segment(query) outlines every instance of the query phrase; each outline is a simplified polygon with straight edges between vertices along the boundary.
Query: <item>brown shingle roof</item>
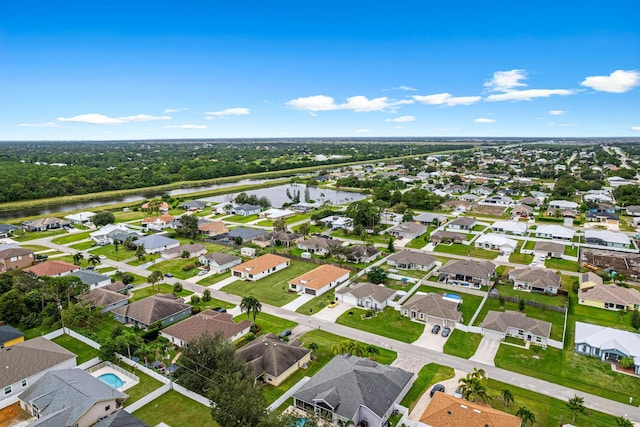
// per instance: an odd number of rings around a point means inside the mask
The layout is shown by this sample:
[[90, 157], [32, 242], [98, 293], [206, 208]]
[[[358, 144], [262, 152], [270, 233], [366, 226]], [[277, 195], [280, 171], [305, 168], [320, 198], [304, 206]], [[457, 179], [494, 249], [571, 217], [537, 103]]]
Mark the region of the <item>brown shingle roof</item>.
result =
[[481, 325], [482, 328], [505, 333], [509, 327], [523, 330], [526, 332], [530, 332], [538, 336], [549, 338], [551, 327], [551, 323], [527, 317], [525, 313], [524, 313], [509, 310], [504, 312], [489, 311]]
[[299, 276], [289, 282], [290, 284], [294, 284], [298, 286], [302, 286], [316, 290], [321, 289], [330, 283], [349, 273], [349, 270], [337, 267], [329, 264], [325, 264]]
[[468, 427], [521, 427], [521, 419], [517, 417], [487, 406], [477, 404], [443, 393], [436, 393], [420, 418], [420, 422], [433, 427], [459, 427], [463, 426]]
[[144, 324], [149, 325], [157, 321], [159, 321], [183, 311], [192, 307], [181, 301], [172, 300], [165, 295], [153, 295], [114, 310], [113, 312], [127, 318], [133, 319]]
[[397, 291], [389, 288], [371, 283], [360, 283], [351, 289], [346, 288], [342, 288], [338, 293], [349, 293], [355, 297], [359, 299], [370, 297], [379, 302], [384, 302], [395, 295]]
[[401, 306], [402, 309], [413, 310], [426, 315], [424, 316], [431, 316], [451, 320], [458, 322], [462, 321], [462, 315], [457, 309], [459, 303], [443, 299], [442, 295], [431, 293], [425, 294], [417, 294], [413, 296]]
[[250, 327], [252, 323], [248, 320], [244, 320], [239, 323], [234, 322], [232, 314], [226, 313], [221, 313], [210, 310], [206, 310], [182, 321], [163, 330], [163, 332], [179, 339], [187, 343], [205, 334], [213, 336], [217, 333], [221, 333], [227, 340], [240, 332]]
[[93, 306], [107, 306], [123, 300], [127, 300], [127, 296], [107, 289], [101, 288], [93, 288], [89, 293], [79, 296], [79, 300], [85, 304], [89, 303]]
[[597, 285], [589, 288], [579, 289], [579, 298], [584, 298], [597, 301], [613, 303], [626, 306], [630, 304], [640, 304], [640, 292], [634, 289], [621, 287], [614, 284], [607, 285], [601, 284], [603, 285]]
[[266, 373], [273, 376], [279, 376], [309, 353], [309, 349], [294, 346], [280, 340], [272, 334], [268, 334], [259, 338], [236, 351], [236, 355], [247, 362], [253, 368], [256, 378]]
[[33, 251], [26, 249], [17, 247], [15, 248], [10, 248], [0, 251], [0, 259], [8, 259], [12, 257], [25, 256], [29, 256], [27, 255], [33, 254]]
[[76, 271], [81, 268], [77, 266], [64, 261], [49, 260], [26, 268], [23, 270], [26, 271], [31, 272], [38, 276], [53, 276], [67, 272], [71, 272]]
[[231, 268], [232, 271], [245, 272], [249, 272], [254, 275], [256, 275], [289, 261], [289, 259], [284, 257], [272, 254], [266, 254], [256, 258], [248, 261], [239, 265], [235, 266]]
[[208, 233], [212, 231], [218, 234], [223, 234], [229, 232], [229, 230], [222, 221], [216, 221], [212, 222], [203, 222], [198, 224], [198, 230], [204, 232]]

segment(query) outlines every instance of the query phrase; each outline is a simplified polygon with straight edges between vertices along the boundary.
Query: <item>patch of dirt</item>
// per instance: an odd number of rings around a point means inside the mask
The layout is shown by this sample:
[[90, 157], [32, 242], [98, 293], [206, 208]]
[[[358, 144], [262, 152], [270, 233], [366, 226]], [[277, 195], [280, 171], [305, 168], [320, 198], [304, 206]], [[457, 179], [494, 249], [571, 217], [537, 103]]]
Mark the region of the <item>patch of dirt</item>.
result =
[[483, 215], [502, 216], [507, 208], [505, 207], [497, 206], [475, 205], [471, 211], [479, 215]]
[[611, 268], [618, 273], [621, 273], [634, 280], [640, 279], [640, 254], [635, 254], [596, 249], [587, 249], [581, 251], [581, 255], [580, 260], [581, 264], [587, 263], [593, 265], [602, 269]]

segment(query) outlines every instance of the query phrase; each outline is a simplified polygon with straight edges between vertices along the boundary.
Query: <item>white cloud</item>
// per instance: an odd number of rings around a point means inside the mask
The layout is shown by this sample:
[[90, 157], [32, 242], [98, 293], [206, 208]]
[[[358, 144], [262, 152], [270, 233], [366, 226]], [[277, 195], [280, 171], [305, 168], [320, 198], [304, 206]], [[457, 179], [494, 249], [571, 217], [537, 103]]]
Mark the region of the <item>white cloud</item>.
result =
[[413, 100], [392, 100], [387, 97], [382, 97], [369, 99], [365, 96], [354, 96], [347, 98], [345, 103], [338, 105], [332, 97], [324, 95], [315, 95], [317, 96], [301, 97], [288, 101], [286, 105], [297, 110], [304, 110], [313, 112], [322, 111], [347, 110], [358, 112], [366, 112], [390, 110], [395, 110], [401, 105], [413, 104]]
[[402, 86], [393, 87], [389, 89], [383, 89], [383, 91], [397, 90], [406, 91], [417, 91], [418, 89], [408, 86], [404, 85], [400, 85]]
[[120, 124], [134, 122], [144, 122], [162, 120], [170, 120], [171, 116], [154, 116], [142, 114], [131, 116], [117, 117], [111, 117], [101, 114], [92, 113], [88, 114], [83, 114], [67, 118], [59, 117], [57, 120], [61, 122], [88, 123], [86, 124]]
[[635, 131], [640, 131], [640, 126], [634, 126], [630, 128], [630, 130]]
[[581, 85], [591, 88], [597, 91], [601, 91], [615, 93], [623, 93], [628, 91], [635, 87], [640, 85], [640, 72], [633, 70], [616, 70], [608, 76], [590, 76], [585, 78]]
[[224, 110], [213, 112], [205, 112], [204, 114], [210, 117], [225, 118], [230, 116], [234, 116], [251, 115], [249, 108], [229, 108]]
[[401, 116], [396, 118], [390, 119], [386, 119], [385, 122], [396, 122], [400, 123], [407, 122], [412, 122], [416, 120], [416, 117], [412, 116]]
[[163, 113], [174, 113], [180, 111], [179, 109], [174, 109], [168, 108], [164, 110]]
[[208, 127], [205, 125], [186, 124], [184, 125], [180, 125], [164, 126], [164, 128], [169, 129], [205, 129]]
[[474, 120], [474, 123], [492, 123], [496, 122], [496, 120], [488, 118], [478, 118]]
[[46, 122], [44, 123], [22, 123], [15, 125], [18, 127], [40, 127], [44, 128], [55, 127], [59, 128], [62, 127], [58, 124], [54, 122]]
[[368, 133], [371, 131], [367, 129], [359, 129], [354, 132], [362, 134]]
[[340, 105], [340, 109], [352, 110], [356, 112], [363, 112], [380, 111], [384, 110], [390, 106], [388, 102], [388, 98], [384, 97], [369, 99], [364, 96], [354, 96], [346, 99], [347, 103]]
[[576, 90], [558, 89], [528, 89], [530, 90], [514, 91], [498, 94], [489, 95], [485, 100], [490, 102], [499, 101], [529, 101], [535, 98], [545, 98], [554, 95], [561, 95], [563, 96], [575, 94]]
[[414, 100], [420, 103], [430, 105], [445, 105], [449, 106], [464, 105], [471, 105], [481, 100], [481, 96], [476, 96], [454, 97], [449, 93], [441, 93], [439, 94], [435, 94], [423, 96], [417, 95], [413, 96]]
[[556, 115], [554, 116], [562, 115], [568, 112], [569, 111], [563, 110], [550, 110], [548, 113], [551, 115]]
[[286, 103], [290, 107], [297, 110], [320, 111], [325, 111], [336, 110], [337, 106], [333, 98], [325, 95], [315, 95], [317, 96], [302, 97], [294, 99]]
[[516, 69], [508, 71], [500, 71], [494, 72], [492, 80], [485, 82], [484, 86], [493, 92], [508, 92], [514, 90], [514, 88], [528, 86], [524, 83], [519, 81], [527, 78], [524, 70]]

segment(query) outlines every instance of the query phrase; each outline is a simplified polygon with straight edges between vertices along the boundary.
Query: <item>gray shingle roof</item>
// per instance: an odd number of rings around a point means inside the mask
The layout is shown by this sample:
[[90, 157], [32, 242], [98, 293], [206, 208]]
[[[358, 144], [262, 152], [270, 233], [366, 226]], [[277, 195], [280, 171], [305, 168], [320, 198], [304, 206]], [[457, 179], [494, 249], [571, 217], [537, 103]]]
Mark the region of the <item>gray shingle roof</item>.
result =
[[3, 344], [14, 339], [25, 336], [24, 334], [15, 328], [9, 325], [2, 325], [0, 328], [0, 344]]
[[0, 366], [6, 367], [0, 370], [0, 386], [4, 387], [43, 371], [71, 359], [75, 359], [76, 355], [55, 343], [42, 337], [38, 337], [6, 348], [0, 349]]
[[559, 243], [542, 241], [537, 241], [534, 247], [534, 251], [548, 252], [553, 253], [557, 253], [564, 254], [565, 245]]
[[77, 298], [85, 304], [89, 303], [90, 305], [95, 306], [107, 306], [123, 300], [127, 300], [127, 296], [117, 292], [102, 288], [93, 288], [89, 293], [81, 295]]
[[149, 425], [145, 423], [136, 417], [130, 414], [126, 410], [121, 410], [103, 419], [97, 423], [92, 426], [95, 427], [149, 427]]
[[457, 309], [459, 303], [443, 299], [443, 296], [435, 293], [429, 293], [427, 294], [417, 294], [412, 296], [407, 302], [403, 304], [401, 308], [425, 314], [425, 316], [431, 316], [443, 319], [452, 320], [458, 322], [462, 321], [462, 315]]
[[135, 246], [144, 246], [146, 250], [151, 250], [179, 243], [179, 241], [164, 236], [158, 235], [150, 235], [134, 241]]
[[241, 259], [239, 257], [224, 253], [218, 252], [214, 252], [203, 255], [207, 260], [211, 260], [215, 262], [219, 266], [221, 266]]
[[551, 327], [551, 323], [527, 317], [525, 313], [513, 311], [498, 312], [496, 311], [489, 311], [481, 325], [482, 328], [505, 333], [509, 327], [518, 329], [522, 329], [525, 333], [529, 332], [539, 336], [549, 338]]
[[335, 357], [294, 394], [295, 398], [310, 403], [320, 400], [324, 400], [334, 408], [334, 413], [348, 419], [352, 419], [361, 405], [367, 407], [380, 418], [386, 413], [412, 378], [413, 374], [397, 368], [377, 363], [365, 358], [350, 356], [340, 355]]
[[251, 326], [251, 322], [245, 319], [238, 323], [234, 322], [232, 314], [226, 313], [221, 313], [209, 310], [204, 311], [166, 328], [162, 332], [177, 338], [187, 343], [205, 334], [213, 336], [217, 333], [221, 333], [226, 339], [228, 339]]
[[153, 323], [164, 319], [188, 309], [192, 307], [180, 301], [176, 301], [161, 295], [153, 295], [151, 296], [116, 309], [113, 312], [127, 318], [132, 319], [144, 324], [149, 325]]
[[73, 276], [77, 277], [81, 280], [83, 284], [89, 285], [89, 286], [97, 284], [106, 280], [110, 280], [110, 276], [105, 275], [89, 270], [79, 270], [69, 274], [69, 276]]
[[341, 293], [349, 293], [355, 297], [361, 299], [369, 297], [381, 303], [392, 297], [396, 294], [396, 290], [371, 283], [360, 283], [351, 289], [347, 288], [343, 288], [336, 292]]
[[473, 261], [465, 260], [450, 260], [447, 264], [440, 268], [440, 272], [447, 274], [459, 274], [476, 278], [487, 278], [491, 276], [495, 270], [496, 265], [489, 261], [484, 261], [477, 263]]
[[256, 378], [266, 373], [273, 376], [279, 376], [294, 365], [312, 350], [294, 346], [280, 340], [272, 334], [268, 334], [259, 338], [236, 351], [236, 355], [241, 359], [247, 362], [253, 369]]
[[534, 287], [555, 288], [559, 288], [561, 284], [561, 276], [547, 269], [533, 268], [526, 267], [528, 268], [514, 269], [509, 272], [509, 279], [525, 282]]
[[426, 253], [404, 250], [395, 253], [388, 257], [388, 260], [396, 261], [396, 263], [409, 264], [414, 264], [419, 265], [426, 266], [430, 265], [436, 261], [435, 257]]

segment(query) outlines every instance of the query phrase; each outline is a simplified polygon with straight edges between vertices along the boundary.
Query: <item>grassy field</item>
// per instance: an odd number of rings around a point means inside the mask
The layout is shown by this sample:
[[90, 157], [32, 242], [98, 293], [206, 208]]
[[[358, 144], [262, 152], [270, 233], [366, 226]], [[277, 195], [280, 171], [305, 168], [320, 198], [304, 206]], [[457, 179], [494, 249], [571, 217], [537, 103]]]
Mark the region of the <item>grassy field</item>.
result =
[[384, 270], [389, 271], [387, 270], [394, 269], [398, 271], [394, 274], [413, 278], [420, 279], [424, 278], [428, 273], [427, 271], [417, 270], [412, 270], [398, 269], [393, 266], [386, 264], [379, 266]]
[[449, 379], [454, 377], [454, 372], [453, 368], [432, 363], [426, 365], [418, 372], [418, 376], [410, 389], [400, 403], [403, 406], [409, 408], [409, 412], [422, 395], [427, 391], [430, 386], [444, 380]]
[[578, 255], [578, 248], [577, 246], [573, 247], [569, 245], [567, 245], [565, 246], [564, 255], [568, 256], [577, 257]]
[[448, 245], [442, 244], [438, 244], [434, 249], [435, 252], [445, 253], [457, 255], [466, 256], [477, 258], [488, 259], [494, 259], [500, 254], [496, 251], [491, 251], [475, 247], [471, 245], [455, 244]]
[[[155, 263], [151, 268], [154, 270], [159, 270], [164, 273], [171, 273], [175, 277], [179, 279], [184, 280], [188, 279], [197, 275], [200, 270], [195, 266], [197, 259], [183, 259], [179, 258], [175, 259], [167, 260]], [[182, 268], [186, 266], [192, 266], [194, 267], [186, 271]]]
[[218, 274], [214, 274], [198, 281], [196, 283], [203, 286], [210, 286], [223, 280], [227, 278], [231, 277], [230, 271], [226, 271]]
[[[256, 319], [256, 323], [261, 329], [261, 334], [266, 334], [273, 333], [277, 335], [282, 331], [286, 329], [293, 329], [297, 324], [294, 322], [271, 315], [264, 313], [259, 313]], [[235, 322], [239, 322], [248, 318], [246, 313], [243, 313], [233, 318]], [[252, 316], [250, 316], [248, 320], [252, 320]]]
[[[149, 286], [134, 291], [132, 297], [129, 299], [130, 303], [134, 302], [159, 293], [162, 294], [173, 293], [173, 286], [166, 283], [161, 283], [153, 287]], [[185, 297], [194, 293], [184, 289], [176, 295], [180, 297]], [[158, 292], [158, 288], [160, 289]]]
[[52, 243], [57, 244], [63, 245], [90, 238], [90, 232], [85, 232], [70, 234], [59, 237], [52, 239]]
[[515, 252], [511, 254], [509, 258], [509, 262], [514, 263], [525, 264], [529, 264], [533, 261], [534, 257], [533, 255]]
[[[300, 369], [293, 374], [283, 383], [277, 387], [269, 385], [264, 386], [263, 391], [267, 402], [270, 404], [299, 381], [306, 376], [312, 377], [334, 357], [333, 348], [334, 345], [346, 339], [346, 338], [323, 331], [315, 330], [307, 333], [299, 338], [305, 348], [312, 342], [317, 344], [318, 348], [313, 354], [313, 359], [306, 369]], [[396, 359], [397, 354], [390, 350], [382, 348], [377, 348], [379, 353], [375, 357], [376, 361], [385, 364], [390, 364]]]
[[39, 232], [35, 232], [13, 233], [12, 239], [18, 242], [22, 242], [27, 241], [38, 239], [64, 234], [66, 234], [66, 230], [62, 229], [58, 229], [54, 230], [50, 230]]
[[277, 306], [282, 306], [298, 297], [298, 294], [288, 292], [288, 281], [317, 267], [317, 265], [300, 261], [292, 260], [290, 266], [255, 282], [243, 281], [237, 281], [222, 288], [223, 291], [241, 296], [247, 296], [252, 295], [258, 298], [261, 302]]
[[161, 257], [159, 253], [154, 253], [156, 254], [145, 254], [144, 258], [140, 259], [136, 258], [131, 261], [127, 262], [128, 265], [135, 266], [139, 266], [147, 263], [153, 261], [157, 260]]
[[235, 307], [235, 304], [214, 298], [207, 302], [200, 301], [200, 302], [196, 304], [190, 303], [193, 307], [198, 307], [203, 310], [219, 307], [223, 307], [229, 310]]
[[528, 250], [533, 250], [535, 246], [536, 242], [537, 241], [528, 240], [525, 244], [523, 249]]
[[[482, 297], [465, 293], [461, 290], [462, 291], [457, 292], [463, 299], [463, 303], [459, 305], [458, 309], [462, 314], [464, 323], [470, 322], [482, 301]], [[457, 293], [439, 288], [423, 285], [418, 288], [418, 291], [423, 292], [428, 292], [441, 294], [448, 293]]]
[[93, 358], [98, 356], [98, 351], [92, 347], [75, 338], [65, 334], [51, 340], [52, 341], [77, 355], [77, 359], [76, 357], [77, 364], [81, 364]]
[[366, 310], [354, 308], [343, 314], [337, 319], [336, 323], [346, 326], [351, 327], [379, 335], [395, 339], [409, 343], [416, 341], [420, 336], [424, 329], [424, 324], [410, 321], [408, 318], [402, 316], [394, 309], [390, 307], [386, 307], [383, 311], [378, 312], [376, 317], [369, 319], [362, 319], [360, 316], [368, 311]]
[[577, 262], [561, 259], [551, 258], [545, 259], [545, 267], [554, 270], [574, 271], [578, 271], [579, 266]]
[[631, 314], [627, 313], [586, 306], [578, 304], [578, 298], [576, 294], [570, 292], [569, 322], [572, 326], [577, 321], [625, 330], [635, 332], [630, 323]]
[[125, 248], [124, 245], [119, 245], [117, 253], [114, 245], [106, 245], [104, 246], [99, 246], [94, 249], [90, 250], [91, 253], [97, 255], [103, 255], [112, 260], [119, 261], [123, 261], [130, 258], [135, 258], [135, 251], [130, 251]]
[[454, 329], [445, 344], [443, 349], [443, 353], [467, 359], [474, 355], [479, 345], [482, 338], [481, 334], [469, 333], [456, 329]]
[[210, 408], [199, 403], [173, 390], [171, 390], [141, 408], [132, 414], [137, 417], [149, 425], [154, 426], [162, 422], [172, 426], [221, 427], [212, 418]]
[[161, 382], [140, 371], [136, 370], [132, 367], [120, 361], [119, 366], [124, 369], [138, 376], [140, 382], [136, 385], [126, 390], [126, 394], [129, 396], [125, 401], [125, 407], [130, 405], [140, 399], [144, 397], [161, 386]]
[[324, 308], [329, 304], [335, 300], [335, 291], [332, 290], [322, 295], [315, 297], [304, 304], [295, 311], [302, 314], [312, 315], [314, 313], [316, 313]]
[[570, 350], [562, 350], [549, 347], [538, 354], [539, 358], [533, 358], [533, 351], [506, 345], [501, 345], [494, 360], [496, 366], [526, 375], [603, 397], [623, 403], [628, 403], [630, 395], [636, 402], [640, 397], [640, 389], [637, 378], [619, 373], [613, 372], [610, 365], [595, 358], [579, 355]]
[[[555, 340], [562, 341], [564, 324], [564, 314], [548, 310], [543, 310], [539, 308], [528, 306], [526, 306], [524, 313], [529, 317], [552, 323], [550, 338]], [[508, 310], [515, 311], [519, 311], [518, 304], [506, 301], [502, 307], [498, 299], [488, 298], [483, 307], [480, 313], [476, 319], [474, 325], [480, 325], [486, 316], [488, 311], [497, 311], [502, 312]]]
[[516, 290], [510, 285], [497, 285], [496, 288], [500, 295], [518, 297], [525, 300], [534, 301], [554, 306], [565, 307], [567, 303], [567, 297], [562, 295], [555, 295], [555, 296], [538, 293], [528, 292]]
[[238, 215], [234, 215], [226, 217], [223, 220], [225, 221], [245, 224], [252, 221], [259, 219], [259, 216], [256, 214], [247, 216]]
[[51, 248], [45, 246], [39, 245], [30, 244], [26, 244], [24, 245], [20, 245], [22, 248], [31, 250], [35, 252], [38, 252], [51, 250]]
[[86, 242], [82, 242], [69, 245], [69, 247], [75, 249], [79, 251], [83, 251], [91, 248], [94, 243], [95, 242], [89, 241], [84, 241]]

